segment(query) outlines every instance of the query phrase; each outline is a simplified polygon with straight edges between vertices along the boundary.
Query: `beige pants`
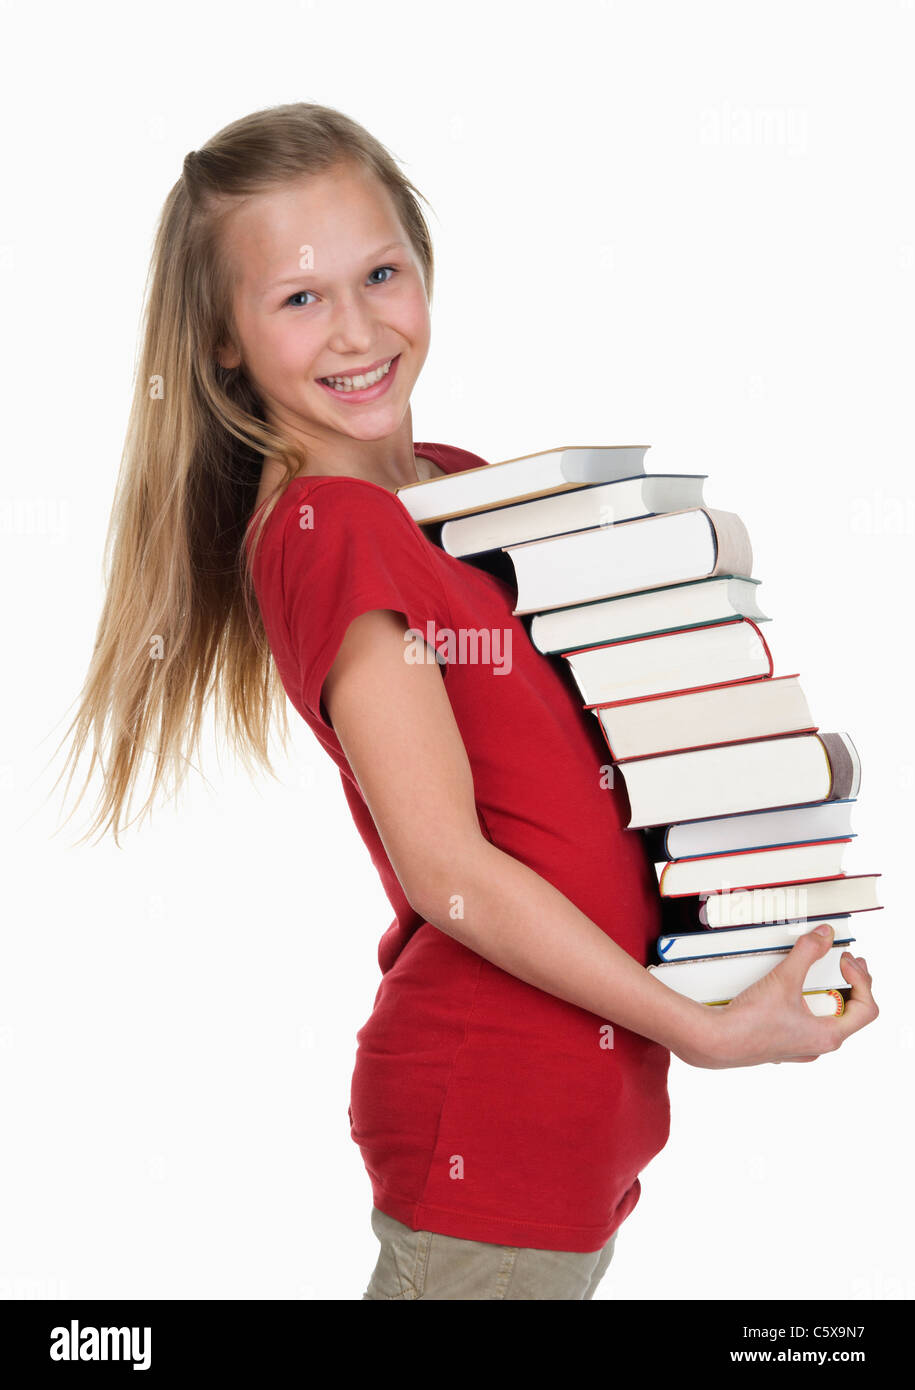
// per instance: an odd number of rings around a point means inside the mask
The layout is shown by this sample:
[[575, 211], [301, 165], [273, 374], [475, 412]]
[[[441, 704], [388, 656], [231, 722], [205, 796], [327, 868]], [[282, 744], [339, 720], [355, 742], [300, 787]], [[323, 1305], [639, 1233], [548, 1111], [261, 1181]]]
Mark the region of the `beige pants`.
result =
[[591, 1299], [612, 1258], [617, 1233], [598, 1251], [585, 1253], [513, 1247], [462, 1239], [423, 1230], [415, 1231], [373, 1206], [371, 1224], [382, 1248], [363, 1300], [580, 1300]]

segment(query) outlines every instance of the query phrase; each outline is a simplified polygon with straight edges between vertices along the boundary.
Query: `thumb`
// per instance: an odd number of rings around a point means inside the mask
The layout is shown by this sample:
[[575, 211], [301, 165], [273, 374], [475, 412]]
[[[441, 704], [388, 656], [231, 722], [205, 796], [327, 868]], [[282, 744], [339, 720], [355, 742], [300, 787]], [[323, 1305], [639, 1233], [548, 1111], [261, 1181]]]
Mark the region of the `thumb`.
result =
[[828, 923], [821, 923], [799, 936], [795, 944], [777, 967], [789, 988], [801, 993], [808, 973], [813, 963], [826, 954], [833, 944], [834, 933], [832, 925]]

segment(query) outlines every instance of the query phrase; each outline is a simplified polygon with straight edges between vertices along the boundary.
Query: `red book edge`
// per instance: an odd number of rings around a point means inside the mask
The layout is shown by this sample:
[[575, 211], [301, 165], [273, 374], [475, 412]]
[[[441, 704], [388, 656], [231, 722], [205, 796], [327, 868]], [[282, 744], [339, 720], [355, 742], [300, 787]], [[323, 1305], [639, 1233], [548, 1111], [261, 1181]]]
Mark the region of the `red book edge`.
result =
[[[840, 879], [849, 881], [854, 879], [869, 878], [877, 878], [882, 876], [882, 872], [875, 873], [865, 873], [829, 875], [818, 878], [785, 881], [789, 883], [832, 882]], [[713, 890], [706, 890], [697, 894], [677, 895], [678, 897], [683, 896], [694, 897], [704, 900], [711, 897], [727, 896], [727, 894]], [[786, 886], [782, 884], [762, 883], [754, 885], [747, 885], [746, 890], [742, 887], [737, 891], [748, 891], [750, 887], [760, 888], [780, 886]], [[867, 910], [872, 909], [852, 909], [848, 908], [838, 910], [843, 916], [845, 912]]]
[[[726, 851], [719, 855], [706, 855], [686, 856], [680, 859], [667, 861], [658, 881], [658, 885], [661, 896], [670, 898], [700, 896], [695, 893], [668, 894], [663, 892], [663, 885], [665, 876], [672, 865], [686, 863], [770, 852], [776, 849], [785, 850], [798, 849], [815, 845], [842, 843], [849, 844], [854, 836], [822, 839], [818, 841], [797, 842], [787, 846], [762, 846], [739, 850]], [[814, 878], [772, 881], [768, 884], [740, 885], [741, 890], [752, 887], [781, 886], [785, 884], [822, 881], [826, 879]], [[827, 879], [854, 877], [841, 873], [827, 876]], [[704, 890], [713, 893], [717, 890]]]
[[[748, 624], [753, 627], [759, 638], [769, 662], [771, 676], [773, 665], [772, 655], [764, 636], [756, 622], [749, 617], [740, 616], [733, 619], [696, 625], [688, 628], [674, 629], [665, 632], [643, 634], [637, 637], [615, 639], [583, 648], [574, 649], [558, 654], [565, 660], [571, 656], [618, 645], [647, 641], [655, 641], [661, 638], [689, 634], [712, 627], [716, 628], [741, 624]], [[606, 702], [609, 703], [626, 703], [630, 701]], [[752, 677], [748, 679], [760, 679], [760, 677]]]

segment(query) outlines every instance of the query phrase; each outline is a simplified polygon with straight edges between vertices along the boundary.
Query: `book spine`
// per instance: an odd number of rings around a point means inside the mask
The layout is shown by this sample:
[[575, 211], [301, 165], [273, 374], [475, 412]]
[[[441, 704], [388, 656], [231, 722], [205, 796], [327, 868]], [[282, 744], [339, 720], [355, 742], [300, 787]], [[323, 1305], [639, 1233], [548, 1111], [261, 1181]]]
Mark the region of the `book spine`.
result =
[[736, 513], [706, 508], [702, 508], [709, 520], [716, 543], [716, 558], [712, 574], [751, 578], [753, 561], [751, 542], [744, 523]]
[[825, 800], [840, 800], [848, 798], [851, 791], [854, 778], [854, 764], [844, 741], [838, 732], [817, 733], [817, 735], [825, 749], [831, 772], [831, 784], [829, 792]]

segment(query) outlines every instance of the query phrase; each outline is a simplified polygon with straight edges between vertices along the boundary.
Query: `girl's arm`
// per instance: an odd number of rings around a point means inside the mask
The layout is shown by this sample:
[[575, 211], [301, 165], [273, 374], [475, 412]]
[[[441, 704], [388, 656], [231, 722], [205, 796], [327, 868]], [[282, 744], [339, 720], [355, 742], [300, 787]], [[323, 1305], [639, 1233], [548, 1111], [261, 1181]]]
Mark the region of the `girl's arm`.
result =
[[[500, 968], [534, 986], [659, 1043], [693, 1066], [719, 1068], [789, 1060], [809, 1060], [839, 1047], [844, 1038], [878, 1016], [867, 972], [843, 961], [843, 970], [853, 996], [839, 1018], [815, 1018], [803, 1002], [800, 989], [811, 964], [831, 946], [832, 936], [803, 935], [780, 965], [726, 1006], [714, 1008], [691, 1001], [659, 981], [541, 875], [486, 840], [479, 828], [471, 770], [438, 663], [414, 664], [405, 660], [404, 617], [389, 610], [372, 610], [352, 621], [322, 688], [324, 702], [338, 738], [367, 803], [389, 859], [411, 906], [427, 921]], [[463, 916], [450, 915], [457, 895]]]

